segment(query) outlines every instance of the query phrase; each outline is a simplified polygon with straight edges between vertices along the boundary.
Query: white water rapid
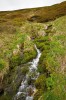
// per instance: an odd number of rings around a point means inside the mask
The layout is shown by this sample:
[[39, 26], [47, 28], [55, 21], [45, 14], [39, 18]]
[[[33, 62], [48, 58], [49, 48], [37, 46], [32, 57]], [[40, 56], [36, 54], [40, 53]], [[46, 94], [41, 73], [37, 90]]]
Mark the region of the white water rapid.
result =
[[37, 52], [37, 57], [35, 59], [34, 58], [32, 62], [28, 62], [30, 63], [29, 70], [29, 71], [26, 75], [26, 76], [21, 83], [21, 86], [20, 86], [18, 91], [14, 98], [14, 100], [33, 100], [33, 94], [34, 94], [36, 89], [34, 85], [35, 80], [38, 78], [39, 74], [37, 71], [37, 68], [40, 56], [41, 56], [41, 52], [40, 51], [36, 46], [35, 44], [35, 48]]

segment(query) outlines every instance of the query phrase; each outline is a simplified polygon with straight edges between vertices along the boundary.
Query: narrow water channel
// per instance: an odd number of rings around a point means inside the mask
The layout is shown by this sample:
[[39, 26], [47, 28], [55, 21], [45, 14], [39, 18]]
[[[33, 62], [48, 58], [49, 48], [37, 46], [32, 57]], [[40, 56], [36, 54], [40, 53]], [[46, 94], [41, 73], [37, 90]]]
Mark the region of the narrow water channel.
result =
[[37, 78], [38, 78], [39, 74], [37, 71], [37, 68], [40, 56], [41, 56], [41, 52], [40, 51], [35, 44], [35, 48], [37, 52], [37, 57], [36, 58], [32, 60], [33, 61], [28, 63], [30, 63], [29, 70], [29, 71], [26, 75], [21, 83], [21, 85], [18, 90], [17, 94], [15, 95], [14, 100], [33, 100], [33, 96], [36, 90], [34, 83]]

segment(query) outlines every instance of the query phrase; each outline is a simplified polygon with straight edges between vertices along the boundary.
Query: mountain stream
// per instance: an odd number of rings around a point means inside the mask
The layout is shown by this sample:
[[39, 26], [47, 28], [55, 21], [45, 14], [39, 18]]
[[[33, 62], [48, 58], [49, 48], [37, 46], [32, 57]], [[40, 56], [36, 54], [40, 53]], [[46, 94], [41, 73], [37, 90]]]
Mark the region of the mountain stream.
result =
[[35, 48], [37, 52], [37, 57], [36, 58], [31, 61], [33, 62], [29, 62], [30, 66], [29, 67], [29, 71], [26, 75], [21, 83], [21, 85], [18, 90], [17, 94], [15, 95], [14, 100], [33, 100], [33, 96], [36, 90], [36, 88], [34, 84], [34, 83], [38, 77], [39, 75], [38, 71], [37, 73], [37, 68], [38, 64], [41, 54], [40, 50], [38, 49], [36, 45], [35, 44]]

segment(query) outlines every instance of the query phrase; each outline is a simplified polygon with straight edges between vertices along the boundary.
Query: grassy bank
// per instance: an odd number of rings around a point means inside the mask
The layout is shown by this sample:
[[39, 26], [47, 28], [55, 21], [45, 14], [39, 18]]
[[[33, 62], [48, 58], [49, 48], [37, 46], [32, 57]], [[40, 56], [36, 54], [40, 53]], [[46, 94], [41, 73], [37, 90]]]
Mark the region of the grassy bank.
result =
[[0, 53], [1, 51], [0, 56], [0, 81], [1, 79], [0, 86], [0, 99], [2, 100], [7, 99], [5, 100], [10, 100], [14, 97], [12, 96], [15, 95], [18, 88], [23, 78], [26, 74], [28, 71], [28, 67], [27, 63], [32, 60], [32, 59], [36, 57], [36, 50], [35, 50], [33, 41], [31, 39], [29, 34], [24, 32], [25, 33], [21, 32], [21, 27], [17, 29], [16, 30], [18, 31], [12, 34], [8, 34], [7, 36], [7, 28], [6, 31], [1, 34], [0, 41], [1, 46]]
[[[66, 45], [65, 47], [66, 43], [66, 31], [65, 27], [66, 23], [66, 16], [61, 18], [60, 18], [52, 22], [51, 22], [54, 28], [52, 28], [52, 29], [48, 31], [48, 35], [40, 38], [38, 38], [35, 40], [38, 47], [42, 52], [42, 54], [39, 62], [38, 69], [38, 70], [41, 74], [36, 81], [36, 83], [35, 84], [37, 89], [38, 89], [35, 95], [35, 96], [34, 100], [65, 100], [66, 98], [66, 92], [65, 88], [66, 80], [65, 81], [66, 74], [65, 76], [66, 70]], [[63, 25], [62, 27], [62, 23], [64, 23]], [[62, 18], [62, 22], [61, 20]]]

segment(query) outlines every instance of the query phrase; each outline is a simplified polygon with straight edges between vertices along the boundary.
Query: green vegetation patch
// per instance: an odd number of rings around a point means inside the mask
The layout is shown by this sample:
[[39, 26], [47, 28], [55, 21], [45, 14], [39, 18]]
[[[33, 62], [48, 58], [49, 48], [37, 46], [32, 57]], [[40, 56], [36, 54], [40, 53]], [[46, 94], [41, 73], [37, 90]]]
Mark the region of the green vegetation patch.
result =
[[5, 67], [6, 63], [3, 59], [0, 59], [0, 70], [1, 70]]
[[[66, 51], [66, 34], [65, 34], [66, 32], [65, 27], [66, 21], [65, 16], [63, 17], [58, 19], [50, 23], [52, 23], [52, 29], [49, 32], [48, 30], [48, 35], [46, 35], [46, 36], [35, 39], [35, 41], [39, 49], [41, 50], [42, 54], [40, 58], [39, 64], [38, 67], [38, 71], [41, 73], [39, 77], [44, 74], [46, 78], [47, 79], [45, 80], [44, 80], [45, 78], [43, 78], [42, 77], [42, 82], [40, 78], [39, 78], [35, 81], [39, 84], [35, 84], [37, 85], [38, 88], [39, 86], [38, 90], [40, 89], [43, 90], [44, 86], [46, 89], [45, 88], [44, 93], [40, 95], [39, 100], [64, 100], [66, 99], [66, 95], [65, 91], [66, 93], [65, 87], [66, 81], [66, 77], [65, 73], [66, 73], [65, 69], [66, 67], [65, 68], [66, 64], [65, 66], [66, 59], [65, 61]], [[44, 85], [42, 89], [41, 87], [42, 83]], [[60, 27], [64, 27], [62, 28], [60, 30]], [[44, 83], [43, 80], [46, 81]], [[38, 91], [38, 95], [40, 92]], [[64, 25], [61, 24], [64, 23]], [[53, 26], [55, 28], [53, 29]], [[54, 30], [55, 30], [56, 31], [52, 31]], [[61, 20], [62, 18], [62, 22]], [[64, 65], [63, 63], [64, 61]]]

